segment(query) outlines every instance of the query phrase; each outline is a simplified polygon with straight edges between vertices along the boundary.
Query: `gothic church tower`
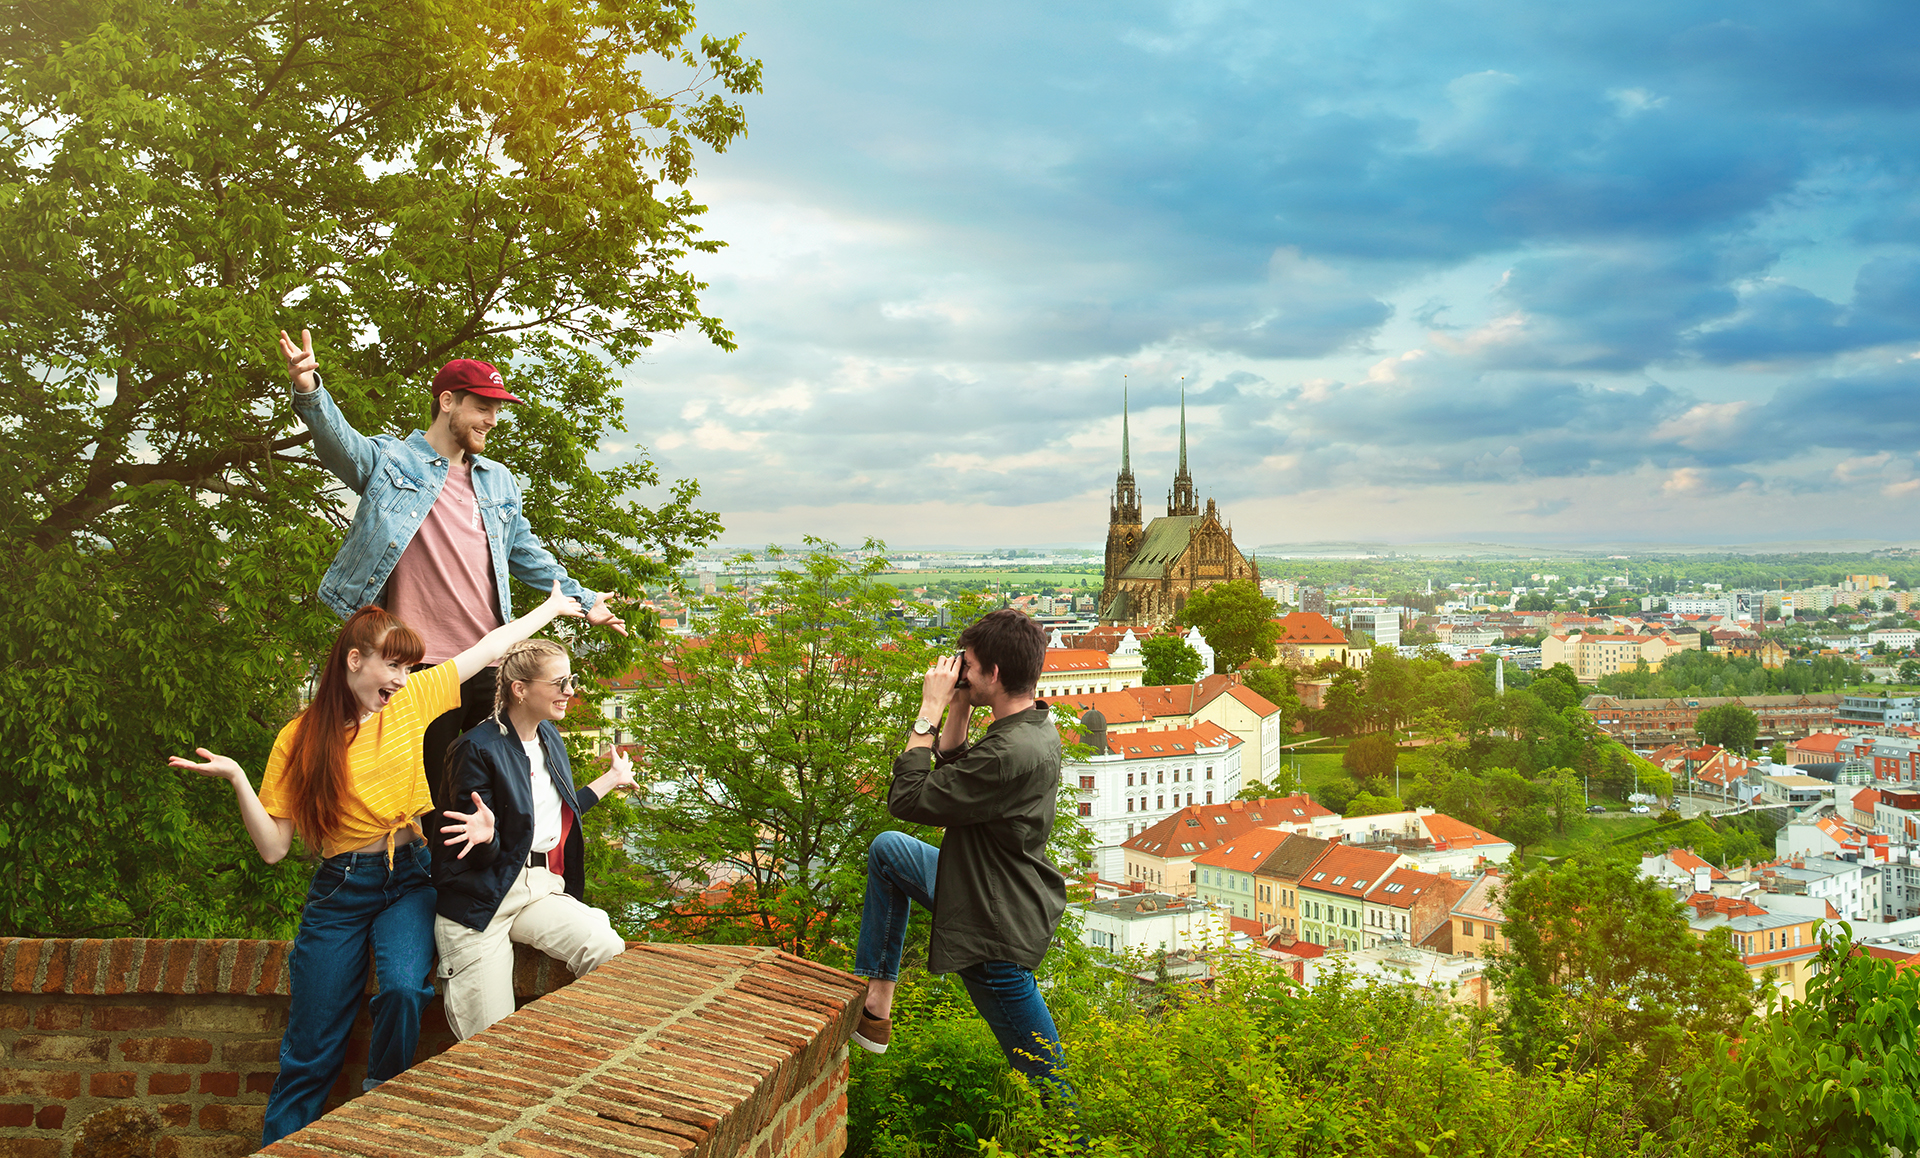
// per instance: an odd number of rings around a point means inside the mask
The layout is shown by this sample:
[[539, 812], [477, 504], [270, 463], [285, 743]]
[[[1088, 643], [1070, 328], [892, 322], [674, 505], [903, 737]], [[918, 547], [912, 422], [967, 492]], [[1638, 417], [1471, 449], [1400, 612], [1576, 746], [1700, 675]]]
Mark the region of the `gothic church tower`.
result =
[[1199, 514], [1194, 484], [1188, 469], [1185, 405], [1185, 390], [1183, 382], [1181, 393], [1181, 403], [1178, 471], [1175, 477], [1173, 489], [1169, 496], [1167, 512], [1169, 516], [1194, 516]]
[[1117, 476], [1110, 507], [1110, 518], [1105, 555], [1105, 582], [1101, 602], [1103, 608], [1111, 597], [1114, 579], [1123, 572], [1134, 555], [1141, 538], [1142, 525], [1139, 495], [1130, 463], [1130, 443], [1127, 387], [1123, 384], [1123, 425], [1122, 462]]

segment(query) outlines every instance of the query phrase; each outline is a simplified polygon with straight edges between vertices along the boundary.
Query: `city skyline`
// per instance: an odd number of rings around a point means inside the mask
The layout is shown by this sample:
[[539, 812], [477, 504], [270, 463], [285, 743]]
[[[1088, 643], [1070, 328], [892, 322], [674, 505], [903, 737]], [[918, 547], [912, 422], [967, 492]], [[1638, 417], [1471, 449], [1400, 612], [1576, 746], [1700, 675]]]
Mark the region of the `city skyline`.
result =
[[727, 249], [691, 263], [741, 347], [724, 355], [691, 336], [667, 337], [627, 373], [630, 439], [653, 453], [664, 477], [697, 477], [732, 543], [878, 537], [900, 547], [1096, 543], [1119, 461], [1122, 381], [1131, 387], [1133, 469], [1149, 502], [1172, 480], [1181, 378], [1186, 379], [1193, 478], [1249, 545], [1361, 540], [1754, 544], [1855, 539], [1900, 542], [1920, 509], [1920, 428], [1910, 406], [1920, 341], [1920, 216], [1912, 212], [1917, 139], [1907, 130], [1920, 86], [1900, 65], [1919, 16], [1890, 5], [1772, 10], [1641, 4], [1578, 12], [1525, 4], [1345, 9], [1208, 5], [910, 10], [852, 3], [802, 11], [752, 0], [707, 0], [700, 22], [766, 60], [766, 93], [748, 101], [749, 139], [702, 164], [692, 190]]

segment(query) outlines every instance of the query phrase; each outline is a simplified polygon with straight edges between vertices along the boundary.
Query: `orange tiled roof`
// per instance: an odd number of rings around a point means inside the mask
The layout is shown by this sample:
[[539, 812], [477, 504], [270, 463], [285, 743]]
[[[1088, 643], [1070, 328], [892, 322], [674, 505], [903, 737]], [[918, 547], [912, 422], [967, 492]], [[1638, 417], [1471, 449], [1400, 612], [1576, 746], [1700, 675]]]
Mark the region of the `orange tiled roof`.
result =
[[1366, 895], [1367, 902], [1398, 908], [1411, 909], [1420, 898], [1440, 890], [1444, 878], [1402, 866], [1393, 870], [1380, 880]]
[[1044, 651], [1043, 673], [1071, 671], [1104, 670], [1110, 666], [1110, 657], [1107, 652], [1094, 649], [1077, 649], [1051, 648]]
[[1302, 795], [1280, 798], [1265, 798], [1253, 801], [1234, 801], [1211, 805], [1189, 806], [1158, 822], [1124, 842], [1124, 847], [1161, 857], [1189, 856], [1226, 843], [1253, 829], [1281, 823], [1295, 823], [1316, 815], [1333, 815], [1327, 810]]
[[1459, 849], [1490, 845], [1507, 845], [1511, 842], [1444, 814], [1436, 813], [1418, 817], [1419, 821], [1427, 830], [1436, 847], [1442, 849]]
[[1398, 858], [1394, 853], [1338, 844], [1330, 847], [1299, 880], [1300, 889], [1353, 897], [1362, 897], [1375, 884], [1391, 871]]
[[1326, 616], [1313, 612], [1295, 612], [1278, 617], [1274, 620], [1282, 629], [1280, 642], [1298, 645], [1344, 645], [1348, 642], [1346, 637]]
[[1194, 857], [1194, 864], [1249, 874], [1258, 868], [1263, 858], [1270, 854], [1289, 834], [1272, 829], [1254, 828], [1226, 844]]

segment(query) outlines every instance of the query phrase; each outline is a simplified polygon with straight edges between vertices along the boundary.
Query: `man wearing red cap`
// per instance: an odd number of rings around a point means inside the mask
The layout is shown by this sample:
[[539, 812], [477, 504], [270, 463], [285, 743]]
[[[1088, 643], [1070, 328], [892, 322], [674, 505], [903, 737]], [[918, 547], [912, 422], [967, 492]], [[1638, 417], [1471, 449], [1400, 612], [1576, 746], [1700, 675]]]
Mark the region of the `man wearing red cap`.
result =
[[[461, 653], [487, 633], [512, 618], [508, 574], [544, 593], [556, 581], [587, 610], [587, 621], [625, 634], [625, 625], [602, 596], [580, 587], [534, 535], [522, 511], [521, 485], [503, 465], [480, 454], [504, 404], [522, 402], [505, 388], [501, 373], [490, 363], [464, 358], [449, 362], [433, 377], [430, 425], [401, 439], [386, 433], [366, 438], [347, 422], [320, 382], [310, 332], [303, 330], [299, 347], [282, 330], [279, 341], [292, 380], [294, 411], [314, 434], [314, 447], [321, 463], [360, 496], [345, 542], [320, 584], [319, 598], [344, 619], [376, 602], [420, 634], [426, 645], [423, 664], [434, 664]], [[490, 667], [462, 683], [462, 707], [438, 718], [427, 730], [422, 747], [429, 783], [438, 786], [446, 750], [457, 736], [485, 718], [494, 706], [494, 672]]]

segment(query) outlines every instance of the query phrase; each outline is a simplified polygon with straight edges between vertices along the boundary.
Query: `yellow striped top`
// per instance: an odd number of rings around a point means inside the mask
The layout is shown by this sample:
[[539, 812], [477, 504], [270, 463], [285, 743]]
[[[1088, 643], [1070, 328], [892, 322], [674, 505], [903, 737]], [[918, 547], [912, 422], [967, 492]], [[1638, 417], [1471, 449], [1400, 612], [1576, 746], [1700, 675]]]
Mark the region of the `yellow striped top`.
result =
[[[327, 857], [361, 848], [385, 834], [390, 839], [401, 828], [419, 829], [413, 820], [433, 806], [422, 762], [421, 744], [426, 727], [441, 714], [461, 706], [460, 679], [454, 664], [450, 660], [413, 674], [385, 708], [363, 723], [348, 750], [349, 784], [340, 825], [321, 853]], [[289, 819], [292, 815], [285, 780], [287, 755], [299, 717], [282, 727], [272, 748], [259, 796], [268, 814]]]

